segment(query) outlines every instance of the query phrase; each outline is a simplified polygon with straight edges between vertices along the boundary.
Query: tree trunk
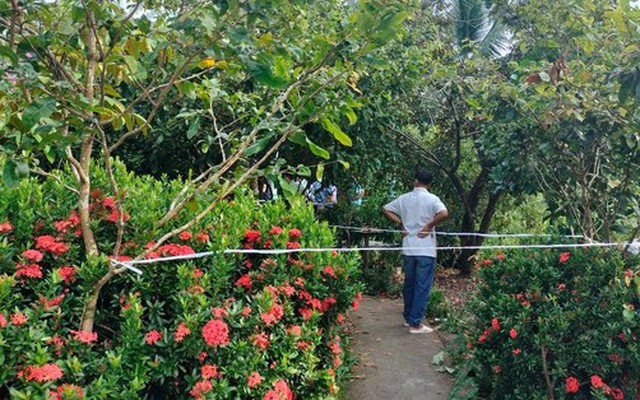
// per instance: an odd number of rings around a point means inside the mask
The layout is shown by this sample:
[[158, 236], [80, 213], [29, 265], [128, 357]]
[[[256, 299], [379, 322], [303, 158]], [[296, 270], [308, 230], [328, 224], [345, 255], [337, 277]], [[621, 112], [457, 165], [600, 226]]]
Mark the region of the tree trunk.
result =
[[[79, 172], [81, 176], [80, 183], [78, 212], [80, 217], [83, 239], [87, 256], [94, 256], [99, 254], [97, 245], [94, 234], [90, 226], [89, 202], [91, 189], [90, 170], [94, 136], [94, 132], [89, 132], [83, 141], [81, 149], [80, 166]], [[85, 40], [87, 48], [87, 68], [85, 85], [85, 95], [90, 103], [94, 98], [94, 89], [96, 69], [98, 60], [97, 39], [95, 30], [95, 16], [92, 10], [88, 6], [85, 10], [87, 17], [88, 26], [85, 29]], [[87, 300], [83, 314], [81, 324], [81, 331], [92, 332], [99, 293], [105, 282], [104, 277], [94, 285], [94, 289]], [[86, 119], [92, 118], [91, 111]]]
[[[490, 225], [498, 205], [503, 192], [498, 190], [490, 195], [479, 226], [476, 231], [474, 219], [474, 214], [467, 215], [465, 212], [461, 226], [461, 232], [466, 232], [483, 234], [489, 231]], [[477, 253], [479, 249], [466, 249], [461, 251], [459, 260], [457, 266], [461, 275], [467, 275], [471, 273], [473, 264], [472, 259]], [[485, 237], [479, 236], [463, 236], [461, 239], [461, 246], [482, 246]], [[472, 211], [475, 213], [475, 207]]]

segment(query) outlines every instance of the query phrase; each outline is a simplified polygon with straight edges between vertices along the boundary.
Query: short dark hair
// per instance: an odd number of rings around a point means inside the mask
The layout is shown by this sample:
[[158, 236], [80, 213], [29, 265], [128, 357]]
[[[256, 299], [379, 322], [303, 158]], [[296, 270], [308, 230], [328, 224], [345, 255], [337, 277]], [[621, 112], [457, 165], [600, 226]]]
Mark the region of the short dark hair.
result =
[[433, 174], [425, 168], [423, 167], [418, 167], [417, 169], [416, 167], [414, 178], [421, 184], [425, 185], [429, 185], [432, 183], [433, 179]]

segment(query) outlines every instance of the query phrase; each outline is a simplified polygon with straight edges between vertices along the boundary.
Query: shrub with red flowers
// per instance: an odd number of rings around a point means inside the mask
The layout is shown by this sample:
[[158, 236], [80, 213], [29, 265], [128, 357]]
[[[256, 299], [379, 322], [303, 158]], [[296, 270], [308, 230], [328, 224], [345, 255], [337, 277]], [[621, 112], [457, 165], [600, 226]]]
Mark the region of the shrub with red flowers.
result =
[[468, 307], [474, 316], [450, 347], [451, 354], [460, 364], [453, 399], [465, 393], [476, 393], [480, 398], [635, 399], [640, 398], [640, 285], [640, 269], [627, 266], [617, 250], [583, 248], [570, 251], [540, 250], [536, 251], [514, 251], [476, 263], [479, 284], [476, 297]]
[[[219, 202], [211, 213], [190, 228], [149, 251], [163, 234], [190, 221], [184, 215], [160, 229], [156, 224], [173, 197], [180, 193], [184, 184], [130, 175], [116, 162], [117, 179], [121, 190], [118, 196], [108, 196], [111, 180], [103, 170], [96, 168], [90, 206], [90, 216], [100, 255], [87, 257], [76, 209], [77, 197], [66, 190], [64, 179], [74, 180], [72, 173], [60, 180], [23, 180], [18, 187], [0, 189], [0, 344], [3, 366], [0, 370], [0, 397], [65, 399], [98, 398], [143, 398], [157, 391], [172, 399], [202, 398], [287, 399], [325, 398], [336, 390], [337, 381], [346, 376], [344, 318], [362, 289], [358, 281], [357, 255], [324, 253], [252, 254], [231, 255], [217, 252], [205, 258], [137, 265], [143, 275], [128, 271], [102, 285], [92, 332], [82, 330], [80, 323], [87, 307], [87, 299], [107, 272], [111, 260], [150, 259], [232, 248], [257, 250], [335, 246], [332, 230], [316, 221], [311, 208], [272, 202], [256, 208], [253, 197], [237, 192], [233, 202]], [[210, 198], [194, 198], [194, 208], [208, 206]], [[118, 240], [119, 208], [123, 213], [124, 231]]]

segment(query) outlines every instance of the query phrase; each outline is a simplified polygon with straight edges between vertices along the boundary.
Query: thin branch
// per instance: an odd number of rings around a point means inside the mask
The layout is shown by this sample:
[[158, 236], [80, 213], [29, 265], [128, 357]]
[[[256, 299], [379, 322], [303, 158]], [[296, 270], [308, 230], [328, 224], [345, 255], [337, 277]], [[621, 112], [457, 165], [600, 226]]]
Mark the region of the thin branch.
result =
[[125, 222], [124, 221], [124, 214], [120, 197], [120, 192], [113, 171], [113, 167], [110, 156], [108, 154], [108, 147], [107, 138], [105, 133], [98, 125], [98, 131], [100, 135], [102, 148], [104, 155], [104, 163], [107, 173], [112, 191], [114, 195], [116, 209], [118, 214], [116, 240], [113, 255], [116, 260], [120, 254], [121, 246], [123, 238]]
[[554, 387], [555, 385], [551, 379], [548, 368], [547, 361], [548, 348], [544, 346], [541, 347], [541, 352], [543, 371], [544, 378], [547, 386], [547, 400], [554, 400]]
[[[224, 162], [216, 173], [211, 175], [208, 179], [199, 186], [187, 197], [178, 203], [174, 209], [169, 211], [158, 221], [157, 226], [161, 226], [176, 216], [184, 207], [191, 200], [197, 195], [205, 190], [218, 179], [238, 161], [241, 159], [247, 149], [261, 130], [261, 124], [256, 125], [235, 151], [233, 155]], [[271, 110], [263, 120], [271, 119], [275, 113], [278, 112], [289, 96], [294, 89], [300, 86], [310, 78], [311, 74], [303, 74], [301, 78], [288, 87], [277, 99], [272, 106]]]
[[185, 195], [192, 186], [193, 185], [197, 183], [203, 179], [213, 170], [213, 166], [211, 166], [200, 175], [194, 179], [188, 182], [188, 183], [178, 194], [173, 200], [171, 204], [169, 209], [171, 210], [175, 208], [176, 206], [177, 201]]
[[118, 148], [128, 139], [136, 135], [144, 129], [148, 128], [157, 113], [162, 102], [169, 92], [173, 83], [177, 80], [180, 75], [191, 61], [197, 54], [194, 53], [175, 71], [170, 80], [165, 86], [158, 98], [156, 103], [143, 124], [135, 129], [120, 136], [116, 142], [107, 149], [107, 155], [111, 154]]
[[55, 174], [51, 173], [50, 173], [39, 168], [31, 168], [31, 171], [38, 175], [51, 178], [55, 180], [61, 184], [68, 190], [76, 194], [80, 194], [76, 188], [70, 186], [63, 181], [62, 178]]

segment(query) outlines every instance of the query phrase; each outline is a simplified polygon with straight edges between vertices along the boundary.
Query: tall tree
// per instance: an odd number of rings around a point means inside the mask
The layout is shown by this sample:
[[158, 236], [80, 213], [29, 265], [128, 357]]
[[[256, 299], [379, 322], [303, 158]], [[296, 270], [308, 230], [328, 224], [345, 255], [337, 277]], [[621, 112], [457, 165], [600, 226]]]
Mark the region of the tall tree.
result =
[[[156, 247], [199, 221], [222, 199], [253, 175], [286, 140], [294, 140], [314, 149], [314, 145], [300, 129], [308, 123], [321, 122], [337, 140], [347, 145], [351, 141], [334, 122], [338, 114], [351, 111], [342, 89], [367, 54], [391, 40], [404, 18], [400, 3], [372, 1], [355, 8], [344, 8], [340, 1], [293, 1], [133, 2], [123, 7], [119, 1], [97, 0], [66, 0], [57, 2], [12, 2], [10, 9], [0, 11], [0, 51], [2, 75], [0, 105], [1, 151], [6, 156], [4, 179], [10, 184], [30, 170], [49, 175], [38, 163], [40, 153], [52, 163], [69, 163], [75, 177], [85, 256], [94, 260], [103, 252], [119, 256], [125, 224], [121, 203], [122, 193], [113, 174], [112, 157], [128, 141], [140, 135], [155, 135], [166, 121], [184, 124], [187, 136], [196, 136], [204, 120], [211, 125], [218, 151], [217, 163], [187, 185], [157, 224], [162, 227], [175, 218], [185, 222], [177, 229], [169, 229], [156, 242]], [[119, 217], [116, 243], [114, 249], [100, 249], [88, 216], [93, 162], [103, 163], [109, 175]], [[81, 323], [81, 330], [92, 331], [100, 288], [125, 270], [106, 266], [104, 275], [96, 280]], [[190, 211], [191, 199], [215, 192], [209, 207]]]

